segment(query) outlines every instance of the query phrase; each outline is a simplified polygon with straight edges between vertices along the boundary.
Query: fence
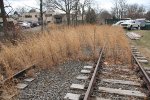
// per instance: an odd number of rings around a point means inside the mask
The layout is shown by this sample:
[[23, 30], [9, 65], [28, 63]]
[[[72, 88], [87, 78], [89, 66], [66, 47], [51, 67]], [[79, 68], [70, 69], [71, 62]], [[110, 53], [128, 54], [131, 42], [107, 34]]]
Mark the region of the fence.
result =
[[105, 19], [105, 24], [109, 24], [110, 25], [115, 23], [121, 20], [122, 19]]

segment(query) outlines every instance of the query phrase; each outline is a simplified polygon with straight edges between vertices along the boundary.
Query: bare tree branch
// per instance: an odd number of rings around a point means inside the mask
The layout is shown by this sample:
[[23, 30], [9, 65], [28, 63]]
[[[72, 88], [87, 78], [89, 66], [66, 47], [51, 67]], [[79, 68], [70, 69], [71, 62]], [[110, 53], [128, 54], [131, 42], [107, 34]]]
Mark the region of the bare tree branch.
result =
[[46, 0], [46, 5], [48, 10], [49, 8], [53, 9], [57, 9], [62, 11], [66, 13], [67, 19], [68, 26], [70, 23], [70, 15], [71, 11], [75, 9], [77, 2], [79, 2], [79, 0]]

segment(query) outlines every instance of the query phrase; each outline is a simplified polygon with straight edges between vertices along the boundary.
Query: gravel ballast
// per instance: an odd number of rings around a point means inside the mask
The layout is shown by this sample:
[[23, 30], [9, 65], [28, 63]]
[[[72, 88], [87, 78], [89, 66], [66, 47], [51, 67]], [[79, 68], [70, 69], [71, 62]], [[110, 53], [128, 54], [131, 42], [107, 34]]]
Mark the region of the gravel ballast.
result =
[[42, 70], [36, 75], [35, 80], [30, 83], [29, 83], [28, 87], [27, 87], [19, 92], [19, 94], [16, 98], [15, 96], [15, 100], [62, 100], [67, 92], [70, 91], [70, 87], [72, 83], [78, 83], [76, 77], [77, 76], [80, 74], [81, 68], [82, 70], [85, 65], [90, 65], [89, 62], [75, 61], [68, 61], [63, 64], [57, 66], [49, 69], [46, 69]]

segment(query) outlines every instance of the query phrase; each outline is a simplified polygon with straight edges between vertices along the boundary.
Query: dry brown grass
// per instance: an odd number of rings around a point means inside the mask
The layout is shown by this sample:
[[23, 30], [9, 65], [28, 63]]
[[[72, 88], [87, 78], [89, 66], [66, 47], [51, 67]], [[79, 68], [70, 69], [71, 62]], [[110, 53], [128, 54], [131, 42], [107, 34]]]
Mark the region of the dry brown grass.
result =
[[[53, 28], [49, 31], [45, 31], [44, 34], [30, 38], [28, 38], [16, 46], [11, 45], [7, 46], [2, 46], [2, 50], [0, 54], [1, 59], [0, 60], [1, 63], [6, 70], [7, 75], [11, 75], [20, 70], [33, 64], [37, 64], [37, 63], [43, 66], [47, 66], [55, 65], [55, 64], [63, 62], [69, 59], [89, 59], [93, 57], [93, 54], [98, 57], [98, 52], [99, 50], [103, 45], [106, 40], [107, 44], [106, 53], [107, 60], [114, 62], [129, 63], [130, 63], [131, 58], [130, 57], [130, 51], [127, 40], [126, 40], [123, 29], [122, 29], [118, 27], [104, 26], [88, 25], [84, 25], [82, 26], [74, 27], [70, 27], [50, 26]], [[86, 53], [88, 48], [90, 52]]]
[[33, 77], [34, 77], [35, 71], [36, 70], [32, 69], [28, 71], [27, 70], [26, 77], [30, 77], [28, 78]]
[[18, 90], [16, 88], [14, 83], [8, 83], [4, 85], [3, 85], [1, 89], [2, 90], [3, 90], [2, 94], [1, 95], [1, 100], [14, 100], [10, 97], [14, 97], [18, 92]]
[[3, 80], [4, 78], [2, 74], [0, 74], [0, 80]]

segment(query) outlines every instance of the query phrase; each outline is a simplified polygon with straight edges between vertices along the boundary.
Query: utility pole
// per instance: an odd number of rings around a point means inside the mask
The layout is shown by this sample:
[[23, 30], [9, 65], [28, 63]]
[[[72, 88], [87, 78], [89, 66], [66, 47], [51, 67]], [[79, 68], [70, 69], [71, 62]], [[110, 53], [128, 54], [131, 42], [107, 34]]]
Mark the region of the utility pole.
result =
[[40, 0], [40, 13], [41, 25], [41, 30], [43, 34], [43, 25], [44, 27], [43, 18], [43, 0]]
[[6, 13], [4, 8], [4, 4], [3, 0], [0, 0], [0, 6], [1, 12], [0, 17], [2, 17], [3, 23], [3, 30], [5, 35], [7, 35], [7, 24]]

